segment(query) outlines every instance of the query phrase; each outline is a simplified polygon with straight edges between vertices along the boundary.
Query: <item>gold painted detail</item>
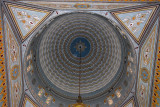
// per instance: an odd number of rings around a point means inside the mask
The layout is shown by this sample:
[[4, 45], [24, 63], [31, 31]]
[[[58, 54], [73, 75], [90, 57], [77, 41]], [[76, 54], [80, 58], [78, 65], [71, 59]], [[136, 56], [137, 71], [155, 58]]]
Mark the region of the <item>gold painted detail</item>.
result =
[[81, 103], [78, 103], [70, 105], [67, 107], [89, 107], [91, 106]]
[[6, 33], [5, 31], [6, 37], [6, 51], [8, 54], [7, 53], [8, 64], [8, 68], [9, 74], [10, 72], [9, 79], [10, 85], [9, 85], [11, 97], [11, 105], [14, 107], [18, 107], [19, 105], [22, 93], [22, 80], [21, 73], [20, 68], [21, 70], [20, 61], [20, 48], [17, 41], [15, 36], [14, 35], [6, 18], [5, 16], [6, 21], [4, 21], [5, 25], [6, 30], [5, 28]]
[[[49, 17], [52, 12], [52, 11], [38, 9], [36, 8], [31, 8], [26, 6], [16, 5], [11, 4], [7, 3], [9, 4], [6, 3], [6, 4], [10, 11], [11, 17], [12, 17], [16, 27], [17, 27], [18, 32], [20, 33], [20, 37], [22, 40], [23, 41], [39, 26], [45, 19]], [[35, 14], [33, 15], [28, 13], [27, 11], [35, 12], [39, 12], [45, 14], [44, 16], [40, 18], [41, 17], [39, 17]], [[24, 35], [22, 32], [22, 27], [23, 29], [26, 33]], [[18, 22], [19, 20], [19, 24]]]
[[134, 98], [132, 98], [122, 107], [128, 107], [132, 105], [132, 107], [135, 107]]
[[141, 68], [140, 71], [140, 76], [142, 81], [146, 83], [146, 81], [147, 83], [150, 78], [150, 75], [148, 69], [144, 68]]
[[[151, 20], [152, 16], [156, 10], [158, 6], [151, 6], [149, 7], [141, 8], [137, 9], [139, 8], [133, 10], [132, 8], [132, 10], [120, 11], [112, 12], [113, 15], [120, 23], [127, 31], [133, 38], [138, 44], [139, 44], [142, 38], [144, 33], [147, 28], [148, 25]], [[135, 15], [131, 17], [126, 15], [124, 18], [121, 18], [117, 15], [124, 14], [135, 13], [133, 12], [138, 12]], [[143, 27], [141, 31], [140, 28], [142, 27]], [[141, 11], [146, 11], [144, 12]]]
[[89, 8], [90, 6], [91, 5], [87, 4], [78, 3], [73, 6], [76, 8], [80, 9], [83, 8], [81, 9], [85, 8]]
[[39, 98], [45, 97], [46, 99], [45, 103], [48, 105], [50, 105], [52, 102], [55, 103], [55, 99], [51, 94], [47, 93], [43, 87], [42, 86], [38, 86], [39, 92], [38, 90], [37, 96], [38, 94]]
[[160, 102], [158, 102], [160, 99], [160, 95], [157, 93], [160, 93], [160, 37], [159, 40], [157, 54], [156, 64], [154, 76], [154, 81], [152, 82], [154, 82], [153, 86], [152, 99], [152, 104], [151, 102], [152, 106], [152, 107], [156, 107], [160, 106]]
[[13, 65], [11, 72], [11, 76], [12, 80], [16, 80], [19, 75], [19, 67], [20, 66], [16, 65], [14, 67]]
[[[140, 55], [139, 70], [137, 84], [137, 97], [139, 105], [139, 106], [150, 107], [148, 106], [149, 100], [149, 98], [151, 93], [150, 89], [151, 83], [151, 78], [153, 71], [153, 65], [154, 59], [153, 61], [154, 57], [155, 57], [154, 55], [155, 49], [156, 45], [155, 47], [157, 41], [156, 40], [157, 34], [156, 36], [157, 28], [157, 23], [155, 23], [152, 29], [152, 30], [148, 36], [148, 37], [142, 47]], [[150, 60], [151, 58], [152, 60]]]
[[0, 76], [1, 74], [0, 79], [0, 83], [1, 81], [0, 87], [2, 90], [0, 92], [0, 96], [2, 96], [0, 100], [0, 103], [2, 103], [2, 107], [7, 107], [8, 106], [7, 101], [7, 87], [6, 80], [7, 82], [6, 77], [5, 62], [4, 49], [4, 45], [2, 32], [1, 17], [0, 18]]
[[76, 43], [76, 47], [75, 45], [76, 51], [81, 52], [79, 51], [83, 52], [87, 47], [84, 45], [86, 44], [80, 41], [79, 43]]
[[28, 3], [36, 5], [45, 6], [43, 7], [48, 7], [56, 9], [88, 9], [101, 10], [108, 9], [106, 10], [110, 9], [114, 9], [126, 7], [137, 5], [138, 4], [132, 4], [134, 3], [130, 4], [118, 4], [120, 3], [116, 4], [102, 3], [98, 2], [88, 3], [79, 3], [69, 2], [71, 3], [65, 2], [42, 2], [44, 1], [39, 2], [33, 1], [35, 2], [26, 2]]
[[31, 106], [32, 105], [34, 107], [39, 107], [29, 96], [25, 95], [25, 97], [23, 101], [23, 107], [28, 107], [26, 106], [27, 102], [29, 102]]

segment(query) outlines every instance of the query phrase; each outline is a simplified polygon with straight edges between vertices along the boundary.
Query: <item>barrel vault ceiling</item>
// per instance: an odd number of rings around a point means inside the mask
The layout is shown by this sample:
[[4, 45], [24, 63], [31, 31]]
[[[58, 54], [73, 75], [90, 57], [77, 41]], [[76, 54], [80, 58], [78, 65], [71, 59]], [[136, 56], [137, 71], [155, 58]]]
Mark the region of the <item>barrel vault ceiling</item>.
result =
[[[33, 72], [29, 70], [31, 68], [23, 69], [27, 67], [24, 64], [26, 53], [25, 53], [32, 38], [39, 35], [46, 26], [55, 18], [62, 15], [67, 13], [78, 12], [83, 12], [101, 15], [102, 16], [112, 21], [112, 23], [122, 30], [121, 33], [126, 35], [132, 43], [136, 58], [134, 60], [136, 63], [136, 72], [132, 74], [134, 78], [133, 83], [134, 84], [128, 92], [127, 96], [125, 93], [121, 93], [121, 97], [124, 97], [123, 101], [118, 105], [114, 98], [114, 94], [103, 99], [97, 100], [97, 102], [93, 102], [89, 103], [92, 107], [106, 107], [110, 106], [113, 107], [113, 105], [108, 105], [108, 98], [113, 99], [114, 107], [160, 107], [160, 42], [160, 27], [159, 29], [160, 22], [160, 2], [157, 0], [46, 0], [30, 0], [32, 1], [24, 0], [1, 0], [0, 13], [0, 79], [0, 106], [5, 107], [37, 107], [41, 106], [52, 107], [68, 107], [67, 101], [61, 101], [54, 96], [49, 96], [45, 90], [41, 90], [41, 86], [34, 90], [31, 86], [27, 85], [30, 78], [26, 78], [25, 75], [29, 72]], [[127, 84], [132, 84], [129, 79]], [[43, 99], [39, 98], [42, 93]], [[126, 87], [120, 87], [123, 89]]]

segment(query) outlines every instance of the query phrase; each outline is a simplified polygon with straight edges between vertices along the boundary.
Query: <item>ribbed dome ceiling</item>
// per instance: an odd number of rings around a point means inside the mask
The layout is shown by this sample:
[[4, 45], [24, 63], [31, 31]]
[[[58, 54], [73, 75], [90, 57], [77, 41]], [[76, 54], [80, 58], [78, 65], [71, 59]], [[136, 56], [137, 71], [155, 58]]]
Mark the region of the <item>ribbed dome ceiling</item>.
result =
[[[26, 65], [25, 69], [31, 69], [32, 71], [25, 74], [25, 77], [30, 90], [31, 90], [32, 95], [45, 103], [44, 97], [38, 97], [37, 93], [47, 93], [56, 99], [60, 101], [64, 99], [71, 102], [76, 100], [78, 95], [79, 83], [79, 73], [81, 73], [81, 95], [84, 101], [96, 101], [98, 98], [102, 103], [106, 98], [106, 97], [114, 94], [117, 90], [127, 96], [134, 82], [134, 75], [128, 75], [130, 71], [129, 70], [135, 71], [135, 62], [132, 61], [132, 65], [129, 65], [128, 58], [134, 59], [135, 57], [132, 48], [128, 39], [123, 35], [121, 30], [108, 19], [102, 16], [96, 14], [77, 12], [73, 12], [75, 13], [70, 13], [61, 15], [53, 19], [49, 23], [43, 30], [40, 34], [33, 37], [28, 47], [26, 54], [26, 59], [32, 54], [31, 60], [25, 59], [25, 65]], [[119, 100], [114, 99], [117, 103], [121, 103], [125, 97], [120, 97]], [[130, 84], [127, 83], [130, 82]]]
[[[114, 85], [118, 78], [121, 73], [120, 66], [123, 66], [122, 59], [122, 55], [123, 51], [120, 37], [110, 23], [106, 19], [96, 15], [84, 13], [74, 13], [70, 14], [64, 15], [60, 17], [53, 21], [44, 33], [38, 43], [37, 53], [38, 55], [37, 59], [39, 60], [38, 65], [44, 79], [45, 83], [50, 84], [54, 90], [55, 86], [60, 89], [67, 92], [71, 93], [78, 94], [79, 72], [81, 72], [81, 93], [84, 94], [93, 92], [105, 87], [105, 90]], [[80, 67], [80, 53], [79, 46], [82, 46], [81, 53], [81, 70]], [[45, 80], [47, 76], [47, 81]]]
[[[89, 93], [97, 90], [103, 87], [109, 83], [115, 76], [119, 68], [121, 61], [121, 47], [120, 42], [116, 34], [113, 29], [106, 21], [101, 18], [94, 15], [78, 13], [79, 14], [74, 14], [66, 15], [65, 17], [61, 17], [52, 24], [45, 33], [42, 38], [40, 42], [39, 49], [38, 53], [39, 53], [40, 64], [45, 74], [50, 81], [59, 88], [68, 92], [73, 93], [78, 93], [79, 73], [80, 71], [82, 76], [81, 85], [81, 93]], [[79, 54], [80, 54], [78, 45], [82, 45], [82, 57], [81, 72], [80, 69], [80, 61]]]

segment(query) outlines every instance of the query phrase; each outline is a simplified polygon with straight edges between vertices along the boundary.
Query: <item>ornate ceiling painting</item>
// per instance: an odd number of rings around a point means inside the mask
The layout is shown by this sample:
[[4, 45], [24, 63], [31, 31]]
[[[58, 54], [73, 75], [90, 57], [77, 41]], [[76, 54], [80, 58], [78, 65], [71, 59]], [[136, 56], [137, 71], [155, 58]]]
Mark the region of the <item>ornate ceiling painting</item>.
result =
[[[159, 69], [160, 65], [159, 67], [160, 61], [159, 63], [160, 59], [160, 36], [159, 38], [158, 41], [159, 39], [158, 46], [157, 53], [156, 57], [157, 55], [156, 60], [156, 65], [154, 71], [155, 69], [154, 75], [153, 86], [152, 95], [152, 99], [151, 103], [153, 107], [156, 107], [160, 106], [160, 93], [159, 95], [160, 91], [160, 81], [159, 83], [160, 79], [160, 74], [159, 73], [160, 67]], [[160, 22], [160, 17], [159, 20]]]
[[[43, 31], [43, 32], [36, 37], [34, 37], [28, 46], [25, 56], [25, 63], [24, 68], [26, 72], [25, 73], [26, 82], [32, 94], [41, 105], [45, 106], [46, 104], [51, 107], [51, 106], [56, 105], [57, 100], [60, 100], [60, 96], [71, 102], [77, 98], [78, 90], [78, 83], [79, 59], [80, 56], [79, 51], [79, 46], [82, 46], [82, 65], [81, 70], [83, 71], [81, 79], [81, 93], [84, 100], [88, 100], [88, 103], [90, 103], [90, 99], [95, 99], [99, 97], [104, 100], [112, 97], [114, 101], [118, 100], [116, 104], [114, 103], [113, 105], [121, 104], [124, 99], [129, 93], [133, 85], [135, 77], [135, 72], [136, 62], [130, 59], [135, 59], [135, 54], [133, 50], [133, 46], [125, 46], [128, 41], [125, 37], [125, 35], [119, 36], [116, 34], [123, 31], [119, 31], [111, 22], [111, 21], [99, 15], [87, 13], [74, 12], [72, 13], [64, 14], [54, 19]], [[114, 85], [116, 87], [113, 91], [108, 93]], [[118, 84], [116, 79], [123, 78]], [[131, 81], [129, 85], [126, 80], [130, 78]], [[124, 58], [125, 58], [129, 57], [127, 64]], [[123, 97], [119, 98], [122, 94], [123, 92]], [[109, 104], [105, 102], [104, 106]], [[130, 70], [126, 71], [127, 67]], [[103, 55], [108, 54], [107, 57]], [[123, 74], [123, 76], [121, 72], [124, 70]], [[125, 90], [122, 86], [126, 87]], [[102, 52], [104, 54], [99, 54]], [[100, 101], [103, 103], [103, 100]], [[112, 59], [116, 59], [115, 61]], [[45, 85], [41, 84], [44, 83]], [[112, 64], [115, 63], [115, 65]], [[39, 76], [36, 75], [39, 74]]]
[[140, 41], [142, 38], [146, 28], [148, 27], [150, 19], [151, 19], [152, 16], [153, 18], [153, 14], [156, 10], [156, 7], [158, 6], [153, 6], [149, 7], [139, 8], [128, 10], [120, 11], [112, 12], [112, 13], [117, 20], [124, 26], [126, 30], [130, 33], [137, 43], [140, 43]]
[[0, 82], [1, 83], [0, 90], [0, 106], [19, 107], [69, 107], [70, 104], [74, 104], [77, 100], [79, 85], [79, 76], [81, 73], [80, 90], [83, 102], [91, 107], [158, 107], [160, 103], [159, 70], [159, 41], [156, 39], [159, 38], [159, 12], [159, 2], [138, 2], [132, 3], [128, 1], [110, 2], [105, 2], [108, 0], [97, 0], [76, 1], [70, 0], [66, 1], [62, 0], [57, 1], [53, 0], [43, 1], [29, 1], [25, 0], [16, 2], [8, 1], [2, 1], [2, 11], [1, 9], [2, 21], [0, 35], [0, 75], [1, 73]]
[[[0, 105], [1, 107], [5, 107], [9, 105], [8, 104], [7, 98], [8, 100], [7, 91], [7, 82], [6, 73], [5, 62], [6, 64], [5, 60], [4, 45], [4, 41], [3, 36], [4, 38], [3, 34], [5, 33], [2, 33], [2, 24], [0, 23]], [[0, 22], [2, 22], [1, 20], [1, 16], [0, 18]]]
[[10, 95], [12, 102], [11, 106], [12, 105], [13, 107], [18, 106], [19, 106], [20, 101], [22, 93], [23, 88], [22, 87], [22, 80], [21, 63], [20, 48], [19, 44], [16, 39], [11, 29], [10, 25], [7, 20], [5, 16], [4, 18], [4, 23], [5, 27], [4, 30], [6, 39], [5, 46], [7, 47], [6, 49], [6, 53], [8, 53], [7, 55], [7, 59], [6, 59], [8, 63], [7, 67], [8, 73], [8, 78], [10, 85], [9, 84], [10, 90]]
[[27, 7], [29, 6], [18, 5], [7, 3], [6, 4], [8, 8], [9, 8], [11, 17], [13, 18], [14, 24], [15, 24], [17, 28], [19, 33], [20, 33], [20, 36], [23, 42], [39, 25], [53, 12], [46, 10], [42, 10], [37, 8]]
[[140, 106], [146, 105], [145, 106], [145, 107], [149, 107], [149, 103], [150, 97], [149, 97], [151, 94], [151, 87], [150, 87], [152, 80], [154, 65], [153, 60], [154, 62], [156, 49], [158, 30], [158, 26], [159, 22], [158, 24], [159, 19], [158, 18], [154, 25], [152, 29], [150, 34], [149, 35], [141, 48], [140, 53], [141, 51], [140, 56], [139, 69], [137, 85], [137, 98]]
[[30, 2], [31, 1], [27, 2], [26, 0], [26, 3], [30, 3], [31, 4], [43, 6], [48, 7], [55, 9], [80, 9], [95, 10], [107, 10], [120, 8], [132, 6], [139, 5], [141, 4], [135, 3], [130, 4], [132, 3], [124, 3], [118, 4], [120, 3], [113, 3], [115, 4], [111, 3], [99, 3], [95, 2], [89, 3], [91, 2], [83, 3], [67, 2], [45, 2], [41, 1], [41, 2], [34, 1]]

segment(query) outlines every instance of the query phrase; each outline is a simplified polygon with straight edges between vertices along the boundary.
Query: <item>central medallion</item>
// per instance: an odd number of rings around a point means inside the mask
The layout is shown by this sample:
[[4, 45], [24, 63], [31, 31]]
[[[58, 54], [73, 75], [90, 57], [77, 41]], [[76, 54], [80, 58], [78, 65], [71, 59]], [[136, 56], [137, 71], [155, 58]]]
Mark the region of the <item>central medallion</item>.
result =
[[88, 55], [90, 51], [90, 44], [88, 40], [86, 38], [82, 37], [78, 37], [76, 38], [71, 42], [70, 46], [70, 50], [73, 55], [74, 56], [76, 57], [80, 57], [80, 48], [81, 50], [81, 57], [84, 57]]

